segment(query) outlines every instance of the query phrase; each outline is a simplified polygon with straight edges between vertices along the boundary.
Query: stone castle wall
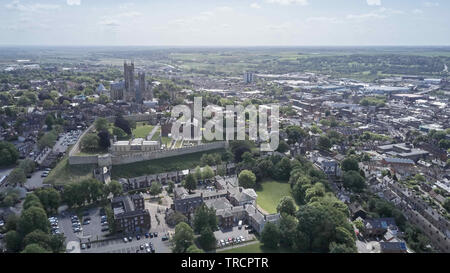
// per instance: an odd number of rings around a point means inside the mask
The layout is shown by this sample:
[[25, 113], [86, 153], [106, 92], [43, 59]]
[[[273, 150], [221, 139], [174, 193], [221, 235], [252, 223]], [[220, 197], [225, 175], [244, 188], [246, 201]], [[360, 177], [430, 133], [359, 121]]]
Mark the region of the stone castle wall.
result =
[[208, 151], [218, 149], [224, 149], [228, 147], [228, 143], [224, 141], [220, 141], [222, 142], [217, 142], [199, 145], [191, 147], [187, 147], [170, 150], [163, 150], [148, 152], [138, 152], [127, 155], [103, 155], [81, 156], [75, 155], [71, 153], [69, 156], [69, 164], [72, 165], [89, 164], [93, 164], [103, 166], [107, 163], [111, 162], [111, 165], [120, 165], [134, 163], [138, 162], [183, 155], [188, 154]]

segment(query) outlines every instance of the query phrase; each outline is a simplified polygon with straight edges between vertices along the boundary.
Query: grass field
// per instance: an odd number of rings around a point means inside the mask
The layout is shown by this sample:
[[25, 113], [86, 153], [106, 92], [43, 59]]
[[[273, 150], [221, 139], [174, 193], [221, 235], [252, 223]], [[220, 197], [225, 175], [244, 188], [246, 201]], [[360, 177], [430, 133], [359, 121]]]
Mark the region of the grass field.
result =
[[134, 130], [133, 128], [132, 133], [135, 138], [144, 138], [144, 140], [153, 129], [155, 127], [151, 125], [143, 125], [138, 123], [138, 124]]
[[94, 165], [69, 165], [68, 158], [66, 157], [57, 164], [50, 173], [48, 177], [43, 182], [47, 184], [58, 185], [62, 185], [67, 184], [73, 182], [79, 182], [83, 180], [88, 179], [93, 177], [93, 173]]
[[268, 180], [270, 181], [265, 181], [261, 183], [261, 188], [257, 189], [256, 192], [258, 196], [257, 199], [257, 204], [263, 209], [269, 213], [277, 213], [277, 206], [281, 198], [288, 196], [292, 196], [290, 186], [287, 182], [280, 182], [274, 181]]
[[167, 158], [153, 160], [134, 163], [130, 164], [120, 165], [114, 166], [112, 169], [112, 179], [127, 178], [135, 177], [154, 174], [164, 172], [194, 168], [201, 164], [201, 158], [203, 154], [218, 153], [222, 153], [224, 152], [223, 148], [206, 152], [202, 152]]
[[263, 246], [262, 242], [257, 242], [259, 243], [256, 243], [244, 246], [226, 250], [224, 251], [217, 251], [217, 253], [268, 253], [292, 253], [292, 251], [288, 249], [281, 247], [276, 248], [278, 249], [269, 249]]

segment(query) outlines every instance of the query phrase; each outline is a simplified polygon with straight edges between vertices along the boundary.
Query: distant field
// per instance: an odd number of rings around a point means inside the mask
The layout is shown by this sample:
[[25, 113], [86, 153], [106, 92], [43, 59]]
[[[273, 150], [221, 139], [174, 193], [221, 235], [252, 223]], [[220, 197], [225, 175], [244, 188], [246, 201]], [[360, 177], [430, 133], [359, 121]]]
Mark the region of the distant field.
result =
[[257, 189], [256, 192], [258, 196], [257, 199], [257, 204], [263, 209], [269, 213], [277, 213], [277, 207], [279, 203], [280, 199], [286, 196], [292, 196], [290, 186], [287, 182], [266, 181], [261, 183], [261, 189]]
[[47, 184], [58, 185], [62, 185], [67, 184], [73, 182], [79, 182], [83, 180], [88, 179], [93, 177], [93, 173], [94, 167], [93, 165], [69, 165], [68, 158], [67, 156], [57, 164], [50, 173], [48, 177], [43, 182]]
[[202, 152], [167, 158], [153, 160], [134, 163], [130, 164], [113, 166], [112, 169], [112, 179], [128, 178], [159, 173], [164, 172], [194, 168], [202, 163], [200, 160], [203, 154], [219, 153], [223, 153], [225, 149], [219, 149], [217, 150], [213, 150], [206, 152]]

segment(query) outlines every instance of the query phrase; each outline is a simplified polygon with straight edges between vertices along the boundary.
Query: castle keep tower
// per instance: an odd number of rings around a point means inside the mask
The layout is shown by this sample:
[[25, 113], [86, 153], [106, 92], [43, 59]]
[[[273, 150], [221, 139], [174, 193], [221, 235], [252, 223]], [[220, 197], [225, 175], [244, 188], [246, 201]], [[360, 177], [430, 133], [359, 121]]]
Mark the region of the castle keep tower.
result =
[[125, 60], [124, 64], [124, 68], [125, 86], [124, 99], [127, 101], [132, 101], [136, 96], [135, 84], [134, 71], [134, 62], [132, 62], [129, 66]]

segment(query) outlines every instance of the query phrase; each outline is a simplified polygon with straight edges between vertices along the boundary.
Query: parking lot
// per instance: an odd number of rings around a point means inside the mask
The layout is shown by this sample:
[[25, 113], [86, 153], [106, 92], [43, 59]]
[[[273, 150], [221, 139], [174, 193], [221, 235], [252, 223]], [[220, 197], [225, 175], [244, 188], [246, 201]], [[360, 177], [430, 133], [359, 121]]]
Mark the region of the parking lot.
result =
[[[81, 232], [74, 232], [73, 224], [71, 217], [73, 214], [66, 212], [58, 217], [59, 221], [59, 226], [61, 231], [66, 237], [66, 243], [70, 241], [78, 241], [86, 242], [89, 240], [94, 241], [108, 239], [104, 236], [110, 232], [106, 231], [102, 231], [102, 228], [107, 227], [101, 225], [101, 221], [100, 208], [93, 208], [88, 210], [87, 209], [88, 214], [79, 219], [80, 224], [81, 228]], [[88, 218], [86, 217], [90, 217], [89, 224], [83, 224], [83, 218]]]
[[[230, 242], [225, 245], [226, 246], [228, 246], [232, 244], [237, 244], [244, 243], [249, 241], [254, 240], [255, 236], [254, 235], [249, 233], [249, 230], [246, 230], [244, 226], [240, 229], [236, 226], [231, 230], [224, 230], [226, 231], [221, 230], [214, 232], [217, 241], [220, 243], [221, 240]], [[245, 240], [238, 240], [237, 243], [235, 239], [235, 243], [231, 243], [233, 240], [233, 238], [242, 238]], [[222, 244], [218, 244], [216, 248], [220, 248], [224, 247], [224, 245]]]
[[132, 242], [124, 242], [122, 238], [93, 243], [91, 244], [91, 248], [83, 250], [81, 250], [81, 253], [146, 253], [145, 248], [143, 251], [140, 246], [151, 242], [153, 246], [156, 253], [172, 253], [169, 241], [162, 241], [163, 234], [158, 234], [158, 237], [150, 238], [145, 238], [145, 236], [141, 236], [141, 240], [137, 240], [134, 235]]

